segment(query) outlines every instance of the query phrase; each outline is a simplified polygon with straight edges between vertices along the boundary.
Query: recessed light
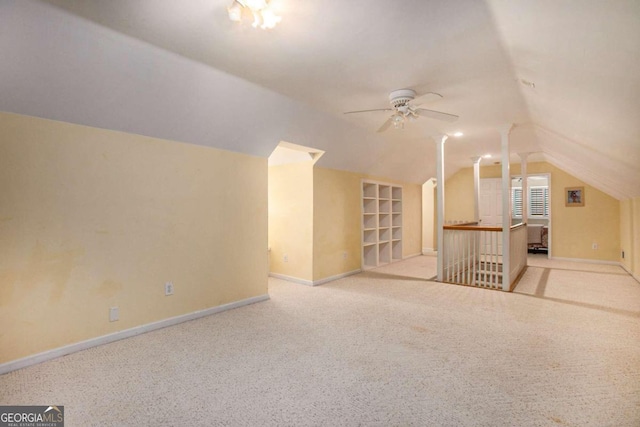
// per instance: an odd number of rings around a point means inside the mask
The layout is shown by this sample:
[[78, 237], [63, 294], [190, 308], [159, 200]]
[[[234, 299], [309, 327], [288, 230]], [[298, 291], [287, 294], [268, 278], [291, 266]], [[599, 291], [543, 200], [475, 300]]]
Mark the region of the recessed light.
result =
[[535, 83], [524, 79], [520, 79], [521, 84], [530, 88], [535, 89]]
[[455, 137], [460, 137], [464, 135], [462, 132], [456, 132], [452, 135]]

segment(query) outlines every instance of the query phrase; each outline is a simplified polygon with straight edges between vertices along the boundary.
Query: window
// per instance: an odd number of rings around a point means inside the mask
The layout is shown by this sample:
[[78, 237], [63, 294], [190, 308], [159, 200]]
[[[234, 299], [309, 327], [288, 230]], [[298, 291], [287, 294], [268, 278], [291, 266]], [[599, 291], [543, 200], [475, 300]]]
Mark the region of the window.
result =
[[[529, 203], [528, 216], [534, 218], [536, 217], [541, 218], [548, 218], [549, 214], [549, 192], [548, 187], [536, 186], [528, 188], [529, 199], [528, 202]], [[522, 188], [512, 188], [512, 217], [517, 218], [521, 218], [523, 205], [522, 196]]]

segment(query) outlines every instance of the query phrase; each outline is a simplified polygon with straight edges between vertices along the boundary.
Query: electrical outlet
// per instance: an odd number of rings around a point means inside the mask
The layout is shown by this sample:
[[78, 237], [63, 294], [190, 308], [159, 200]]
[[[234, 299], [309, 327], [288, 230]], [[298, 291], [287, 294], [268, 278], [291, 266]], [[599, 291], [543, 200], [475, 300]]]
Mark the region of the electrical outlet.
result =
[[109, 310], [109, 321], [111, 322], [118, 321], [119, 319], [119, 307], [111, 307]]
[[594, 242], [592, 245], [592, 249], [595, 250], [599, 249], [598, 248], [598, 244]]
[[169, 296], [174, 294], [174, 284], [171, 282], [166, 282], [165, 285], [165, 296]]
[[283, 256], [283, 262], [287, 263], [288, 261], [288, 256], [289, 255], [285, 254]]
[[348, 252], [346, 251], [344, 251], [343, 254], [342, 258], [344, 259], [342, 260], [347, 260], [348, 256]]

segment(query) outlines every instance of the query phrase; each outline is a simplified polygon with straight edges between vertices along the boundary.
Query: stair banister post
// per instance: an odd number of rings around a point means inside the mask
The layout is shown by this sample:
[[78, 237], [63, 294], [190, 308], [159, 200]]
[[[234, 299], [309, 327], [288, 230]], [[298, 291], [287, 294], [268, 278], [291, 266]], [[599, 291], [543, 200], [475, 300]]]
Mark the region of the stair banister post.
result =
[[501, 139], [502, 184], [502, 289], [508, 291], [510, 287], [510, 237], [511, 215], [511, 192], [510, 159], [509, 136], [512, 127], [512, 123], [499, 128]]
[[444, 213], [444, 145], [447, 139], [447, 135], [439, 135], [435, 138], [437, 155], [436, 156], [436, 169], [437, 201], [436, 199], [437, 207], [437, 281], [442, 282], [444, 281]]

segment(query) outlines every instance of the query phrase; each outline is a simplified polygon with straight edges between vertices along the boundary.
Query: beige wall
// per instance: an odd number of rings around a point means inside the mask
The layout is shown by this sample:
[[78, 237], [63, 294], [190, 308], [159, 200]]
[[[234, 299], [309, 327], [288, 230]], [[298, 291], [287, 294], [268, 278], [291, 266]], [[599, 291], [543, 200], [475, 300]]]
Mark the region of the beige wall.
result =
[[313, 185], [313, 162], [309, 161], [269, 167], [269, 212], [268, 225], [269, 223], [270, 272], [310, 281], [313, 280], [313, 208], [314, 204]]
[[[551, 177], [552, 253], [554, 257], [615, 261], [620, 261], [620, 205], [619, 201], [546, 162], [528, 163], [528, 174], [549, 173]], [[445, 182], [445, 218], [449, 220], [473, 218], [473, 168], [469, 167], [461, 170]], [[564, 187], [585, 186], [585, 207], [565, 207], [564, 198]], [[499, 165], [481, 167], [480, 174], [481, 178], [491, 178], [500, 177], [501, 169]], [[511, 164], [511, 175], [520, 174], [520, 164]], [[598, 250], [591, 249], [593, 242], [598, 244]]]
[[[315, 281], [359, 269], [361, 265], [361, 179], [368, 179], [396, 184], [403, 186], [403, 257], [421, 254], [421, 228], [422, 224], [421, 209], [422, 185], [402, 183], [351, 172], [314, 167], [314, 262], [313, 269]], [[347, 258], [343, 259], [346, 251]]]
[[[267, 160], [226, 151], [0, 112], [0, 363], [159, 320], [267, 293]], [[108, 322], [108, 309], [113, 306], [120, 306], [120, 321]], [[163, 284], [173, 280], [176, 294], [165, 298]]]

